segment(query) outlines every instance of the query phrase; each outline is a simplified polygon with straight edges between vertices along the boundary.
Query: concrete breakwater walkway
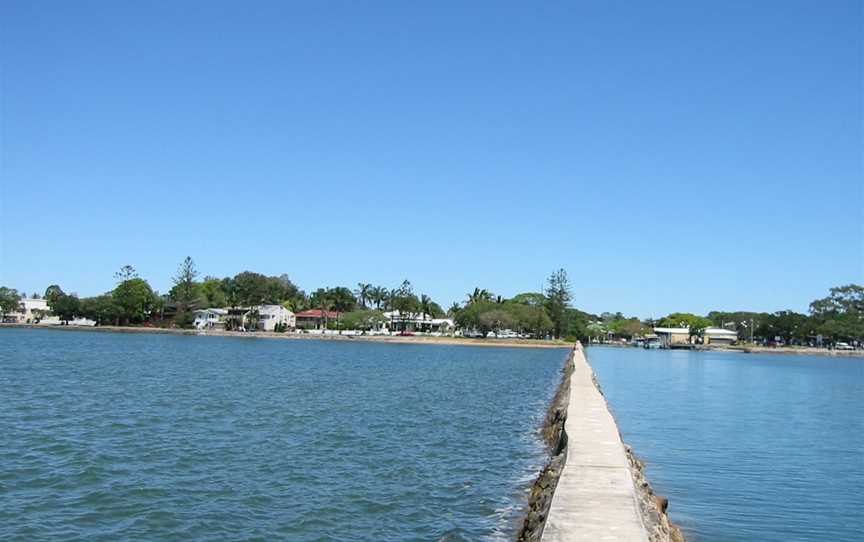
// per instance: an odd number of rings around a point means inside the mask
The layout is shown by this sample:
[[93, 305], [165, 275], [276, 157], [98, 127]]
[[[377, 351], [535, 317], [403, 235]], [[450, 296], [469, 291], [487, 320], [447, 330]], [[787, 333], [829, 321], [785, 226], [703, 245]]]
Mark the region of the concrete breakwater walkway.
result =
[[572, 356], [573, 369], [570, 378], [570, 392], [564, 429], [567, 436], [566, 460], [554, 493], [542, 537], [543, 542], [598, 541], [649, 541], [649, 535], [644, 525], [627, 451], [622, 443], [616, 423], [608, 409], [605, 399], [595, 384], [592, 370], [588, 364], [581, 345], [577, 345]]

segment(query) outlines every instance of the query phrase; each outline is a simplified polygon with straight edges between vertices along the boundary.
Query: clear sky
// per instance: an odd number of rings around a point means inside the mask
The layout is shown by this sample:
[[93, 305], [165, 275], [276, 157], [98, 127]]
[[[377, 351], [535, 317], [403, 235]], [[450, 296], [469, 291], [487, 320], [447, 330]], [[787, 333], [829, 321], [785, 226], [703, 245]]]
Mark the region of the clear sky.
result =
[[445, 306], [479, 285], [504, 296], [537, 289], [553, 269], [565, 267], [574, 285], [575, 305], [591, 312], [620, 311], [649, 318], [677, 310], [703, 313], [713, 309], [800, 310], [835, 285], [864, 281], [864, 167], [862, 163], [862, 7], [860, 0], [727, 2], [460, 2], [58, 2], [6, 1], [0, 3], [2, 78], [0, 113], [0, 284], [31, 292], [55, 283], [87, 296], [110, 290], [116, 269], [130, 263], [156, 288], [165, 292], [181, 259], [191, 254], [202, 273], [224, 277], [245, 270], [289, 275], [302, 289], [369, 282], [393, 287], [405, 278]]

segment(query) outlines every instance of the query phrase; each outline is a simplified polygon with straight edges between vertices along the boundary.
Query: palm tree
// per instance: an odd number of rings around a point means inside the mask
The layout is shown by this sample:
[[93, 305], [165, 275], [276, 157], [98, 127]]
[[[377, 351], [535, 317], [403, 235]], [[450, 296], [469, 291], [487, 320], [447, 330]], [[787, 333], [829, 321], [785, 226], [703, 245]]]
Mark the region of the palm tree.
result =
[[409, 280], [405, 279], [402, 283], [398, 291], [400, 295], [411, 295], [413, 292], [412, 286]]
[[367, 308], [366, 301], [370, 300], [370, 296], [373, 289], [372, 285], [367, 283], [358, 283], [357, 285], [358, 287], [355, 293], [360, 304], [363, 309]]
[[391, 311], [395, 309], [396, 302], [399, 297], [399, 291], [395, 289], [388, 291], [387, 295], [384, 302], [385, 304], [385, 308], [391, 310]]
[[490, 301], [492, 298], [492, 294], [488, 290], [475, 287], [473, 293], [468, 293], [468, 303], [469, 305], [483, 301]]
[[427, 315], [431, 315], [431, 307], [432, 301], [430, 297], [426, 294], [422, 294], [420, 300], [420, 308], [421, 314]]
[[386, 309], [392, 296], [391, 291], [387, 288], [382, 286], [381, 289], [380, 305], [379, 308], [384, 308]]
[[321, 315], [323, 319], [323, 327], [325, 331], [327, 329], [328, 319], [328, 313], [331, 309], [333, 304], [332, 300], [326, 295], [319, 295], [318, 298], [318, 307], [321, 311]]
[[312, 308], [310, 304], [309, 297], [302, 291], [291, 301], [292, 305], [292, 310], [295, 312], [301, 312], [308, 309]]
[[356, 300], [350, 289], [343, 287], [336, 287], [327, 290], [327, 296], [332, 300], [333, 309], [339, 312], [347, 312], [353, 309], [356, 305]]
[[388, 294], [388, 290], [384, 287], [380, 286], [375, 286], [370, 289], [368, 296], [370, 301], [375, 302], [376, 309], [380, 310], [382, 302], [386, 299]]

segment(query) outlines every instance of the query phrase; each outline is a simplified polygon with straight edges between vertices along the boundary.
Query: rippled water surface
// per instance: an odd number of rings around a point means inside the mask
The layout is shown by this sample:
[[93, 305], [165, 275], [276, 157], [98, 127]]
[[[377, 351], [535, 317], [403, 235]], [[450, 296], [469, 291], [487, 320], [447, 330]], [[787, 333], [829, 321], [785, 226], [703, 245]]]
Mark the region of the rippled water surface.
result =
[[566, 350], [517, 349], [142, 335], [38, 330], [2, 329], [0, 341], [0, 540], [439, 540], [509, 539], [513, 537], [528, 487], [546, 457], [536, 431], [560, 377]]
[[624, 438], [648, 464], [648, 476], [657, 492], [670, 497], [671, 518], [683, 527], [690, 541], [796, 541], [801, 540], [864, 541], [864, 358], [845, 358], [607, 348], [589, 348], [587, 353]]

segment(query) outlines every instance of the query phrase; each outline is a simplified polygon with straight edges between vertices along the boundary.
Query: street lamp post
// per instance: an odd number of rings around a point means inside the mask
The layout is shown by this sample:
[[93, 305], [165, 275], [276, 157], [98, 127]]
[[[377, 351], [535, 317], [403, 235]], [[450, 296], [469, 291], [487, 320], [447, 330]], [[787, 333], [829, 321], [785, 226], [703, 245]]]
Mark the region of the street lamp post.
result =
[[[753, 320], [751, 317], [749, 321], [750, 335], [750, 343], [752, 344], [754, 340], [754, 331]], [[741, 322], [741, 325], [748, 327], [748, 325], [747, 321], [743, 321], [745, 322]]]

